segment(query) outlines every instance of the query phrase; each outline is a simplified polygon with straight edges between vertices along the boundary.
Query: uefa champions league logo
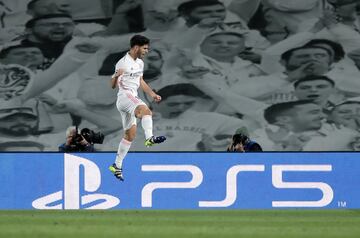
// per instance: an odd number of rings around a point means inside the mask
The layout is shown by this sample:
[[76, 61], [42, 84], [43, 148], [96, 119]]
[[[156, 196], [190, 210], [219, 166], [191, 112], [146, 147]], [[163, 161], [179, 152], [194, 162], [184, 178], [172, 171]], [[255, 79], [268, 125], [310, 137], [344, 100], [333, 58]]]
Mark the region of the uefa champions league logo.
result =
[[[101, 182], [101, 174], [99, 169], [96, 164], [89, 160], [69, 154], [64, 154], [64, 190], [53, 193], [37, 199], [32, 202], [32, 206], [36, 209], [78, 209], [82, 208], [87, 209], [109, 209], [117, 206], [120, 202], [119, 198], [106, 194], [94, 193], [100, 188]], [[82, 166], [84, 177], [84, 190], [90, 194], [80, 196], [80, 166]], [[86, 206], [86, 205], [98, 201], [103, 201], [91, 206]], [[64, 202], [56, 205], [50, 205], [60, 201]]]

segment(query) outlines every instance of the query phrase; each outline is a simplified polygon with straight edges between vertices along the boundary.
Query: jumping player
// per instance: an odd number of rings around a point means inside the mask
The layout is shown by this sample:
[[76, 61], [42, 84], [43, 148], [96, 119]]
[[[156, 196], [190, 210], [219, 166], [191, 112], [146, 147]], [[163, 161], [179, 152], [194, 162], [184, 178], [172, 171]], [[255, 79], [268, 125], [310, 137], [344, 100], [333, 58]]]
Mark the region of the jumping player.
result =
[[119, 88], [116, 105], [121, 115], [124, 132], [124, 135], [119, 145], [116, 157], [115, 163], [109, 167], [110, 171], [115, 175], [115, 177], [122, 181], [124, 180], [122, 168], [122, 164], [125, 157], [130, 148], [132, 141], [135, 139], [137, 126], [136, 121], [141, 118], [141, 124], [145, 134], [145, 146], [149, 147], [155, 144], [162, 143], [167, 139], [163, 136], [153, 136], [153, 127], [152, 112], [148, 107], [138, 96], [137, 88], [141, 87], [143, 91], [151, 97], [157, 103], [161, 101], [161, 96], [156, 94], [148, 85], [143, 78], [144, 63], [142, 59], [148, 53], [150, 40], [142, 35], [134, 35], [130, 41], [130, 50], [125, 56], [118, 61], [115, 67], [115, 72], [111, 80], [111, 85], [114, 90], [116, 86]]

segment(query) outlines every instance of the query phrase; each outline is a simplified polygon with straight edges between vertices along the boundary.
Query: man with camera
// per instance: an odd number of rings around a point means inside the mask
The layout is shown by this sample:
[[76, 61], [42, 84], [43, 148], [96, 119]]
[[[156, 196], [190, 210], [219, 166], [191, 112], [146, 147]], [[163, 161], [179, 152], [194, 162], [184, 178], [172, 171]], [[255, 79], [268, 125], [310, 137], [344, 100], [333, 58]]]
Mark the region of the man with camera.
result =
[[237, 129], [234, 135], [233, 135], [231, 144], [228, 146], [227, 151], [230, 152], [262, 152], [262, 148], [261, 147], [257, 142], [250, 140], [248, 130], [244, 127], [240, 127], [242, 128]]
[[[94, 152], [95, 150], [93, 143], [102, 143], [103, 137], [101, 133], [95, 133], [92, 131], [86, 128], [82, 129], [80, 133], [77, 128], [77, 127], [72, 126], [67, 129], [66, 134], [66, 142], [63, 144], [59, 146], [59, 152]], [[98, 138], [98, 136], [95, 136], [99, 134], [101, 138]]]

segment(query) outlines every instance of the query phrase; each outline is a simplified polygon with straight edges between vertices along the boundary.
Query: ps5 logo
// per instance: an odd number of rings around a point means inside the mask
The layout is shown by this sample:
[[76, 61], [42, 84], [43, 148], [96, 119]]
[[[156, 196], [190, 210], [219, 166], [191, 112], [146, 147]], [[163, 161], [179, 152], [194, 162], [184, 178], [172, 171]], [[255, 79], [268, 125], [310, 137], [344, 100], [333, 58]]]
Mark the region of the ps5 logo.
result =
[[[106, 194], [93, 193], [98, 190], [101, 184], [101, 174], [99, 169], [96, 164], [89, 160], [69, 154], [64, 154], [64, 190], [53, 193], [37, 199], [32, 202], [32, 206], [37, 209], [78, 209], [82, 208], [87, 209], [109, 209], [118, 205], [120, 202], [119, 198]], [[83, 186], [85, 191], [91, 193], [86, 195], [80, 196], [80, 167], [82, 167], [84, 176], [84, 184]], [[63, 201], [63, 203], [52, 205], [52, 204]], [[92, 203], [94, 205], [87, 205]]]
[[[289, 172], [295, 172], [299, 173], [308, 172], [332, 172], [332, 165], [309, 165], [305, 164], [299, 165], [294, 165], [282, 164], [280, 165], [271, 165], [272, 183], [273, 187], [280, 191], [288, 189], [314, 190], [314, 189], [318, 190], [322, 193], [322, 197], [318, 200], [312, 200], [308, 201], [296, 200], [272, 201], [272, 207], [284, 207], [288, 208], [303, 207], [325, 207], [333, 201], [334, 196], [334, 192], [332, 188], [329, 184], [322, 182], [306, 182], [284, 181], [283, 174]], [[151, 182], [146, 184], [142, 190], [142, 207], [153, 207], [153, 193], [155, 190], [174, 189], [194, 189], [200, 187], [203, 181], [203, 174], [201, 169], [194, 165], [142, 165], [142, 171], [149, 172], [175, 172], [173, 173], [186, 172], [192, 175], [191, 181], [185, 182]], [[208, 200], [198, 201], [198, 206], [205, 208], [231, 207], [236, 201], [238, 192], [237, 179], [238, 174], [247, 173], [261, 173], [265, 172], [265, 164], [247, 164], [245, 165], [235, 165], [228, 169], [225, 180], [225, 186], [226, 190], [225, 194], [225, 198], [219, 201], [210, 201]]]

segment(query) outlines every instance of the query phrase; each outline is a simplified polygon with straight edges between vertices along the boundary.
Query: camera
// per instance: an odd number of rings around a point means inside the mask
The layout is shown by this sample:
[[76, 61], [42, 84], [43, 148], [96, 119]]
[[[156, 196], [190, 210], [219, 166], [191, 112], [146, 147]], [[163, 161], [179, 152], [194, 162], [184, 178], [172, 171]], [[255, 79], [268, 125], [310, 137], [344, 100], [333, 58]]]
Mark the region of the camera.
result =
[[235, 145], [240, 144], [244, 145], [248, 142], [249, 138], [246, 136], [242, 134], [236, 134], [234, 135], [233, 136], [233, 146], [237, 146]]
[[[75, 140], [75, 144], [81, 143], [80, 142], [84, 139], [81, 137], [84, 137], [86, 141], [87, 141], [92, 144], [102, 144], [105, 136], [100, 132], [93, 132], [95, 131], [88, 129], [90, 128], [84, 128], [79, 132], [81, 133], [77, 133], [74, 140]], [[76, 131], [78, 131], [77, 129]]]

